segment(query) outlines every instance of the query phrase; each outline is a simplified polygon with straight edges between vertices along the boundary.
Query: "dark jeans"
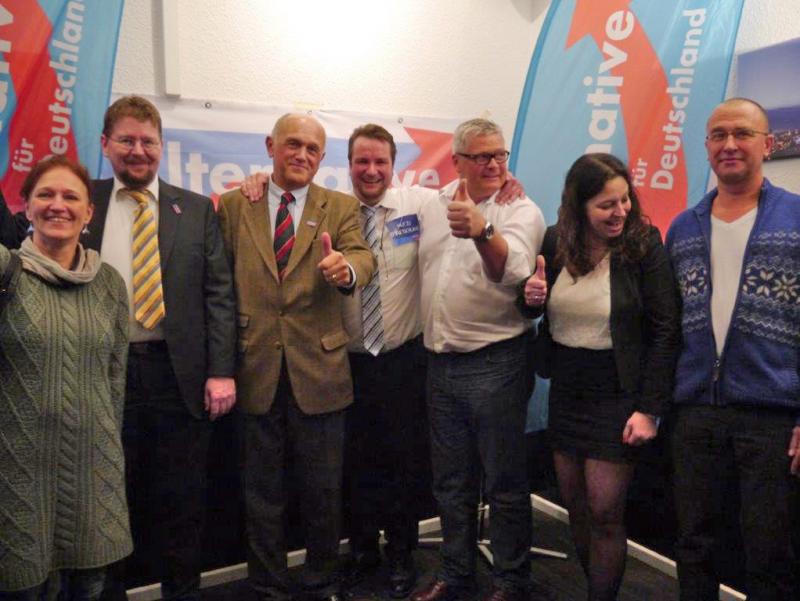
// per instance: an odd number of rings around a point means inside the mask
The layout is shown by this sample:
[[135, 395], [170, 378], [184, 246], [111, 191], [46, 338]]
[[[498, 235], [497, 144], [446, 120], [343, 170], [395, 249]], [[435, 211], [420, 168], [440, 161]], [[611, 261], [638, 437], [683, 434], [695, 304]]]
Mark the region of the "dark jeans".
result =
[[53, 572], [45, 582], [35, 587], [16, 592], [0, 592], [0, 601], [95, 601], [100, 599], [106, 582], [106, 567], [90, 569], [67, 569]]
[[182, 399], [166, 348], [162, 342], [145, 345], [132, 345], [128, 363], [126, 397], [122, 436], [126, 462], [126, 483], [135, 551], [123, 566], [117, 564], [113, 570], [113, 599], [124, 599], [125, 574], [142, 573], [154, 575], [161, 581], [164, 600], [198, 601], [202, 558], [202, 538], [206, 504], [207, 461], [212, 425], [207, 419], [198, 420], [189, 413]]
[[790, 477], [787, 452], [795, 417], [788, 411], [736, 406], [680, 406], [676, 411], [672, 442], [675, 477], [675, 498], [679, 529], [676, 552], [682, 601], [704, 601], [718, 598], [719, 581], [714, 566], [715, 555], [719, 552], [718, 518], [726, 501], [722, 494], [724, 479], [719, 470], [732, 459], [738, 479], [741, 502], [740, 522], [745, 550], [745, 562], [748, 599], [754, 601], [787, 601], [796, 599], [796, 565], [792, 547], [792, 498], [797, 492], [797, 482]]
[[349, 477], [350, 505], [349, 526], [352, 553], [379, 557], [378, 539], [379, 529], [384, 528], [388, 541], [386, 552], [389, 557], [407, 557], [418, 544], [418, 508], [420, 500], [426, 493], [423, 488], [428, 470], [427, 425], [425, 402], [425, 356], [419, 339], [415, 339], [394, 350], [374, 357], [366, 353], [350, 353], [350, 363], [354, 386], [354, 404], [347, 410], [346, 473]]
[[259, 598], [265, 600], [290, 600], [296, 591], [287, 570], [286, 513], [290, 490], [298, 494], [305, 535], [307, 553], [301, 584], [302, 592], [319, 599], [338, 592], [337, 571], [340, 534], [341, 489], [344, 442], [344, 411], [315, 415], [305, 415], [296, 404], [284, 365], [273, 404], [265, 415], [241, 415], [244, 468], [243, 477], [248, 547], [248, 568], [250, 581]]
[[526, 361], [524, 335], [490, 345], [470, 353], [428, 353], [428, 408], [431, 430], [434, 494], [439, 505], [443, 534], [441, 578], [456, 588], [474, 586], [477, 536], [476, 509], [479, 499], [481, 467], [484, 475], [484, 495], [491, 507], [490, 534], [494, 559], [494, 583], [496, 587], [512, 591], [524, 590], [528, 585], [530, 573], [529, 550], [531, 539], [531, 510], [527, 479], [524, 429], [526, 421], [525, 374]]

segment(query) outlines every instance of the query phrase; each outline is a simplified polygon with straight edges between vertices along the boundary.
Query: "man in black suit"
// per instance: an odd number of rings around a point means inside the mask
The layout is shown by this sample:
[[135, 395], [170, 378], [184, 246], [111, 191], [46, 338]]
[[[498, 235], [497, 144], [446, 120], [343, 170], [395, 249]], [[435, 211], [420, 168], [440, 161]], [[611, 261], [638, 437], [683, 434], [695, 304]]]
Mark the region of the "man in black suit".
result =
[[[128, 497], [135, 545], [134, 560], [153, 561], [161, 580], [164, 600], [199, 600], [200, 555], [206, 496], [206, 464], [212, 420], [228, 412], [235, 402], [234, 368], [236, 339], [234, 298], [231, 277], [214, 208], [209, 198], [167, 184], [156, 176], [162, 153], [161, 118], [155, 106], [144, 98], [129, 95], [114, 102], [106, 111], [101, 141], [103, 152], [113, 168], [114, 178], [93, 182], [94, 217], [81, 238], [82, 245], [99, 251], [103, 260], [119, 270], [128, 288], [130, 304], [130, 345], [123, 429]], [[28, 226], [24, 216], [11, 216], [4, 202], [0, 202], [0, 234], [6, 246], [18, 246]], [[123, 570], [117, 569], [109, 595], [114, 599], [125, 599]], [[145, 313], [140, 313], [134, 298], [142, 295], [141, 281], [147, 283]], [[138, 238], [141, 224], [149, 221], [151, 239]], [[144, 256], [132, 248], [138, 244], [149, 251]]]
[[[206, 500], [206, 465], [212, 420], [228, 412], [235, 402], [234, 366], [235, 354], [235, 303], [231, 277], [214, 208], [210, 199], [170, 185], [157, 178], [162, 149], [161, 120], [156, 107], [143, 98], [131, 96], [118, 99], [106, 112], [101, 140], [103, 151], [113, 169], [115, 178], [96, 182], [93, 194], [95, 209], [85, 245], [100, 250], [102, 259], [119, 270], [128, 287], [131, 303], [130, 344], [123, 437], [125, 447], [132, 532], [141, 557], [154, 556], [160, 574], [164, 599], [199, 600], [201, 534]], [[152, 271], [144, 276], [137, 272], [135, 244], [143, 194], [157, 226], [157, 256], [144, 259], [160, 267], [164, 313], [145, 320], [137, 317], [134, 283], [137, 279], [158, 279]], [[122, 598], [119, 582], [115, 597]], [[153, 296], [153, 305], [162, 302]]]

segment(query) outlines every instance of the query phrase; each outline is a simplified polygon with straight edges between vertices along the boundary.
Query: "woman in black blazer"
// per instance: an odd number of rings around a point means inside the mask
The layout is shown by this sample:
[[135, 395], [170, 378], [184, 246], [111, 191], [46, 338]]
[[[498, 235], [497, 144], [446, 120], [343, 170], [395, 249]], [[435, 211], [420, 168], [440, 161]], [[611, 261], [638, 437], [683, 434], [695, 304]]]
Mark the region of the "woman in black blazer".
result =
[[588, 579], [590, 600], [616, 599], [626, 557], [625, 501], [638, 449], [657, 435], [658, 420], [671, 393], [679, 335], [678, 303], [671, 269], [657, 229], [645, 218], [625, 165], [612, 155], [598, 153], [581, 156], [568, 171], [557, 223], [547, 231], [536, 271], [521, 288], [520, 305], [529, 317], [544, 313], [537, 343], [537, 373], [551, 379], [548, 429], [561, 496], [567, 507], [577, 552]]

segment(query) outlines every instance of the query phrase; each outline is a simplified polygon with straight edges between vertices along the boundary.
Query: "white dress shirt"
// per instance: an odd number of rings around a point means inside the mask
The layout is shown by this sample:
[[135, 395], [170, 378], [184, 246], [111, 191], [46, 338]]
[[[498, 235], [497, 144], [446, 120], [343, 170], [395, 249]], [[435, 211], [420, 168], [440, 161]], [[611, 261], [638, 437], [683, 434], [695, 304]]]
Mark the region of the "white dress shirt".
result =
[[[138, 203], [122, 190], [127, 187], [115, 177], [108, 206], [103, 232], [101, 250], [101, 259], [116, 269], [124, 280], [128, 294], [129, 306], [129, 342], [138, 342], [164, 340], [163, 321], [150, 331], [146, 329], [134, 319], [132, 250], [133, 236], [132, 232]], [[159, 185], [157, 177], [145, 189], [150, 198], [149, 205], [154, 214], [156, 231], [158, 231], [159, 212], [158, 197]], [[165, 313], [177, 308], [168, 305], [165, 298]]]
[[[380, 235], [380, 247], [375, 256], [378, 263], [381, 305], [384, 333], [384, 351], [393, 350], [421, 333], [420, 286], [418, 264], [419, 234], [407, 236], [397, 235], [398, 218], [410, 224], [415, 220], [419, 223], [419, 212], [424, 204], [437, 202], [438, 191], [415, 186], [389, 189], [377, 204], [375, 214], [376, 228]], [[354, 295], [345, 299], [345, 328], [351, 338], [348, 351], [366, 353], [363, 344], [361, 290], [357, 290]], [[361, 213], [362, 231], [366, 217]]]
[[419, 254], [424, 342], [427, 349], [436, 352], [469, 352], [521, 334], [531, 326], [530, 320], [523, 318], [515, 306], [516, 285], [531, 274], [544, 236], [545, 222], [540, 209], [527, 196], [502, 206], [495, 202], [496, 194], [477, 205], [480, 212], [506, 240], [509, 249], [501, 282], [492, 282], [487, 275], [483, 262], [473, 240], [458, 238], [452, 235], [447, 217], [447, 208], [458, 185], [457, 180], [445, 187], [435, 202], [426, 203], [420, 211], [421, 233]]

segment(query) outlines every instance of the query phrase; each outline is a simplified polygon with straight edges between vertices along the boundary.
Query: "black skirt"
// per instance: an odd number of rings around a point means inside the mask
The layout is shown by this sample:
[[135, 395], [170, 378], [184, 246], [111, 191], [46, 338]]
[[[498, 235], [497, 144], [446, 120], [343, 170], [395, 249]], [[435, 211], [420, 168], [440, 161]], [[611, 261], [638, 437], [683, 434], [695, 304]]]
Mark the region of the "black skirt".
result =
[[553, 344], [552, 377], [549, 398], [549, 413], [548, 434], [552, 449], [580, 457], [599, 459], [617, 462], [634, 462], [642, 448], [623, 444], [622, 437], [625, 425], [634, 410], [635, 400], [620, 388], [613, 350], [592, 350]]

